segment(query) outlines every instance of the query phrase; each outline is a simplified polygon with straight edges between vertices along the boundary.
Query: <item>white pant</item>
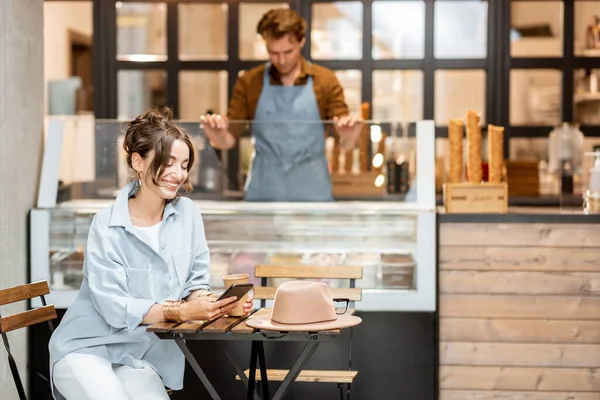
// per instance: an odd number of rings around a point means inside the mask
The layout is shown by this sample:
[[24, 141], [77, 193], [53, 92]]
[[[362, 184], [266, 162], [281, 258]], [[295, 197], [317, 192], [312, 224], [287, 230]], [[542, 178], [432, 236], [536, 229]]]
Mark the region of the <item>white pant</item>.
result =
[[118, 400], [168, 400], [169, 398], [162, 380], [153, 368], [146, 366], [142, 369], [137, 369], [129, 366], [115, 365], [100, 357], [88, 354], [70, 353], [55, 364], [53, 374], [54, 387], [68, 400], [99, 400], [103, 399]]

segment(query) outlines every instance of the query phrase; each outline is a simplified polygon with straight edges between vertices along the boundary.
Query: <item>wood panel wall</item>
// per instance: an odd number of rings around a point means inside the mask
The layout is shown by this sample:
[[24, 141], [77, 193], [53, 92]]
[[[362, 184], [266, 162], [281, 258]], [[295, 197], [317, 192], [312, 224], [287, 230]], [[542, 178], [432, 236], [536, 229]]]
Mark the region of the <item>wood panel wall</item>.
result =
[[441, 223], [440, 234], [439, 269], [440, 315], [440, 400], [600, 400], [600, 224], [486, 224]]

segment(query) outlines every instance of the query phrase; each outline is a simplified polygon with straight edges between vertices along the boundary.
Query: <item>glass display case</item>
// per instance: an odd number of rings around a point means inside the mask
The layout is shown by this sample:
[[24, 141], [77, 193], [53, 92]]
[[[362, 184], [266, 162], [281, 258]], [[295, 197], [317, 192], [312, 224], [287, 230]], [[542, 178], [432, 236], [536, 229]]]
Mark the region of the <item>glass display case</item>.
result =
[[[342, 201], [405, 201], [406, 194], [418, 192], [419, 188], [415, 183], [418, 171], [417, 164], [422, 163], [421, 173], [427, 174], [434, 169], [434, 146], [425, 133], [417, 135], [417, 123], [387, 119], [362, 121], [362, 128], [353, 150], [345, 150], [340, 147], [338, 135], [333, 121], [288, 121], [295, 124], [306, 124], [322, 132], [325, 137], [325, 156], [332, 183], [334, 200]], [[58, 202], [81, 199], [114, 199], [118, 190], [136, 176], [125, 162], [125, 153], [122, 146], [126, 123], [121, 120], [96, 120], [90, 115], [74, 116], [54, 116], [46, 118], [46, 136], [56, 153], [51, 155], [57, 163], [58, 175], [50, 177], [58, 182]], [[229, 129], [237, 138], [236, 146], [231, 151], [219, 151], [213, 148], [205, 137], [199, 121], [183, 120], [177, 121], [190, 135], [198, 154], [190, 174], [193, 191], [187, 195], [194, 200], [211, 200], [234, 201], [242, 200], [255, 149], [252, 134], [256, 124], [252, 121], [229, 121]], [[286, 121], [280, 121], [278, 126], [285, 126]], [[55, 197], [56, 193], [47, 193], [51, 197]]]
[[[199, 202], [211, 256], [211, 286], [213, 290], [222, 289], [222, 275], [237, 273], [249, 273], [253, 284], [259, 285], [260, 281], [252, 276], [256, 264], [317, 265], [347, 265], [363, 267], [363, 278], [357, 281], [357, 287], [363, 288], [363, 300], [357, 304], [357, 309], [376, 310], [433, 310], [435, 305], [435, 213], [408, 209], [390, 204], [350, 204], [334, 203], [304, 208], [294, 202], [271, 205], [238, 203]], [[60, 308], [67, 308], [74, 298], [83, 278], [82, 267], [88, 229], [94, 214], [110, 202], [96, 200], [88, 202], [74, 202], [52, 210], [34, 209], [31, 214], [31, 243], [32, 281], [48, 279], [51, 289], [50, 301]], [[328, 281], [332, 288], [340, 284], [336, 281]]]
[[[355, 305], [358, 310], [435, 311], [436, 220], [434, 182], [434, 121], [422, 121], [415, 124], [401, 124], [407, 132], [404, 140], [412, 143], [413, 176], [410, 180], [414, 193], [410, 199], [406, 194], [388, 193], [388, 168], [372, 166], [377, 154], [396, 154], [395, 145], [384, 139], [389, 127], [396, 124], [364, 121], [369, 140], [370, 167], [364, 171], [359, 168], [340, 169], [340, 161], [334, 170], [332, 156], [327, 156], [333, 183], [340, 177], [366, 182], [367, 191], [379, 193], [368, 200], [340, 200], [329, 202], [246, 202], [237, 198], [203, 198], [201, 189], [190, 194], [202, 213], [210, 254], [211, 288], [216, 291], [222, 288], [222, 275], [234, 273], [249, 273], [254, 284], [261, 284], [253, 275], [256, 264], [319, 265], [332, 266], [345, 265], [363, 267], [363, 278], [357, 281], [357, 286], [363, 288], [363, 299]], [[119, 131], [115, 121], [108, 123], [96, 121], [94, 157], [91, 162], [96, 168], [86, 174], [88, 188], [80, 191], [81, 197], [69, 196], [51, 206], [32, 209], [30, 216], [31, 232], [31, 281], [48, 280], [51, 290], [49, 301], [59, 308], [67, 308], [74, 299], [83, 278], [83, 262], [88, 231], [94, 214], [113, 203], [117, 188], [126, 182], [127, 170], [122, 164], [120, 151], [113, 152], [119, 140]], [[195, 137], [201, 160], [197, 173], [208, 166], [204, 160], [212, 153], [201, 135]], [[71, 163], [64, 161], [71, 153], [59, 156], [65, 177]], [[226, 160], [214, 158], [214, 166], [224, 168]], [[228, 175], [226, 169], [219, 169], [215, 176], [222, 178]], [[333, 288], [342, 284], [336, 281], [327, 281]], [[201, 177], [195, 180], [196, 186], [202, 186]], [[76, 181], [77, 175], [71, 172], [69, 179]], [[383, 150], [379, 143], [383, 141], [389, 148]], [[372, 181], [363, 177], [376, 177]]]

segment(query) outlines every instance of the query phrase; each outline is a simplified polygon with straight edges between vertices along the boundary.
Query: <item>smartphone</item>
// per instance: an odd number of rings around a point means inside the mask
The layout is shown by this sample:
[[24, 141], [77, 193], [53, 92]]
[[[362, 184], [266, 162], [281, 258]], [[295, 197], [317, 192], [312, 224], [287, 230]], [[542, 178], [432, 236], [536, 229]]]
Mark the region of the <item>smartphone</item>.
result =
[[239, 300], [254, 287], [252, 283], [243, 283], [241, 284], [234, 284], [227, 288], [225, 292], [220, 295], [217, 301], [227, 298], [235, 296]]

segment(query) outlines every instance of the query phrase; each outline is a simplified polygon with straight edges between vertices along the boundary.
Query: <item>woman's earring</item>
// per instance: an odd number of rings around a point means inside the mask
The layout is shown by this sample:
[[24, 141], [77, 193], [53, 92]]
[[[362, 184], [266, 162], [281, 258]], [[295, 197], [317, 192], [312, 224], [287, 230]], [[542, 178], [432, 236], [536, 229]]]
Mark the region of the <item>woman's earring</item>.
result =
[[136, 171], [137, 176], [139, 181], [140, 187], [142, 184], [142, 172], [140, 171]]

